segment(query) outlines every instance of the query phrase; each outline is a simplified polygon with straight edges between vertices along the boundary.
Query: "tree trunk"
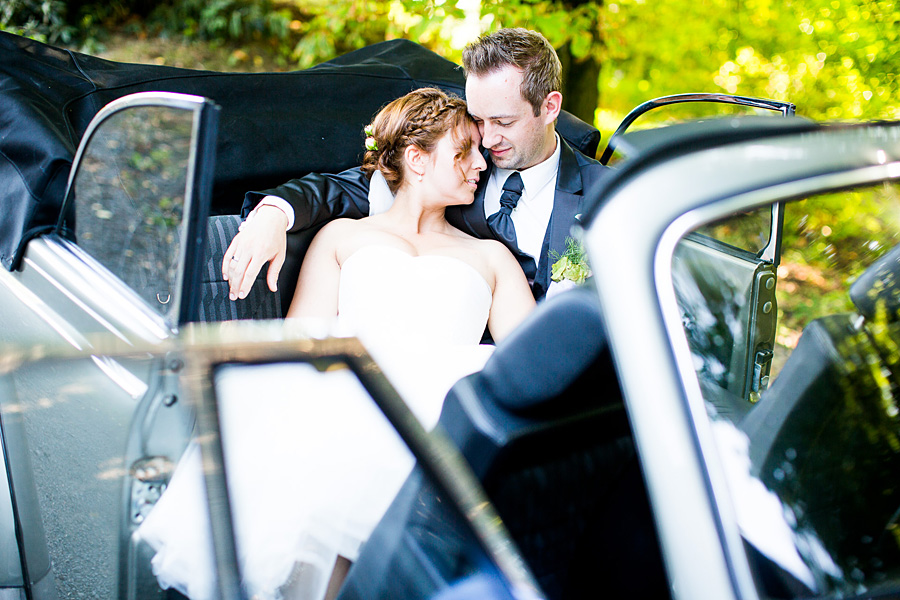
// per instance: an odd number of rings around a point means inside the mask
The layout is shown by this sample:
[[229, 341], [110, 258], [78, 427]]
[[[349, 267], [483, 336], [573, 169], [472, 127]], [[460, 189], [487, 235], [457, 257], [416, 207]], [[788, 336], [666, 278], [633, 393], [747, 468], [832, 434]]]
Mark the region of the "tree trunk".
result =
[[594, 115], [599, 102], [599, 78], [601, 65], [599, 60], [592, 56], [579, 60], [573, 58], [568, 45], [558, 50], [563, 69], [563, 108], [589, 124], [594, 125]]

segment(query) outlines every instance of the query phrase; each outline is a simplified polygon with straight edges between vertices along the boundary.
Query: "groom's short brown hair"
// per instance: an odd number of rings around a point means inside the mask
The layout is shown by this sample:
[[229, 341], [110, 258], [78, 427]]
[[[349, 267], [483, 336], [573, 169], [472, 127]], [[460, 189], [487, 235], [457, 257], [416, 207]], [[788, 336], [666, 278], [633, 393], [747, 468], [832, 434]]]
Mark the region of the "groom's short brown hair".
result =
[[506, 66], [512, 66], [523, 72], [523, 79], [520, 91], [523, 98], [532, 106], [535, 116], [539, 116], [544, 99], [551, 92], [561, 90], [562, 84], [561, 64], [555, 50], [545, 37], [537, 32], [521, 28], [507, 28], [482, 36], [463, 50], [462, 61], [466, 75], [482, 76], [498, 70]]

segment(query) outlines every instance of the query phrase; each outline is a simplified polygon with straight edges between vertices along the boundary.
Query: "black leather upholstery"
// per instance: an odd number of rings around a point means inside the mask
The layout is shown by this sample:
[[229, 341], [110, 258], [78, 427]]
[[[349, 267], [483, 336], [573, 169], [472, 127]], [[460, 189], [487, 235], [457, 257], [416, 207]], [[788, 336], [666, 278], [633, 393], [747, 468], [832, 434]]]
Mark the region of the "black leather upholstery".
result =
[[[600, 316], [594, 299], [586, 290], [565, 295], [558, 307], [555, 302], [548, 302], [550, 309], [539, 310], [539, 324], [525, 326], [516, 330], [504, 344], [500, 346], [485, 366], [479, 378], [494, 402], [505, 409], [517, 413], [539, 411], [546, 406], [552, 406], [552, 410], [561, 413], [564, 408], [553, 402], [587, 370], [607, 349]], [[570, 403], [586, 400], [570, 393], [565, 401]], [[616, 378], [610, 368], [603, 375]]]

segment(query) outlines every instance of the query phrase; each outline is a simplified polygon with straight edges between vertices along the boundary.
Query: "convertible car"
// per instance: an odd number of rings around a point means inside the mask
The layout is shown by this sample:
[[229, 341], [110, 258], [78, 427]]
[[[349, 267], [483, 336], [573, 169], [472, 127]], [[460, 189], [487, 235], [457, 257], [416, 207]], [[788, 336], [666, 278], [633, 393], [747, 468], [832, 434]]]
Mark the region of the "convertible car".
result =
[[[118, 64], [59, 50], [0, 32], [0, 187], [5, 211], [0, 219], [0, 443], [0, 596], [7, 598], [162, 598], [178, 594], [161, 589], [150, 569], [150, 549], [133, 533], [155, 506], [190, 438], [201, 440], [220, 597], [245, 597], [219, 414], [230, 398], [227, 383], [259, 364], [310, 363], [325, 377], [350, 369], [417, 456], [415, 468], [348, 574], [340, 598], [581, 598], [605, 594], [686, 599], [895, 597], [900, 595], [900, 289], [900, 125], [892, 123], [837, 125], [776, 116], [727, 116], [617, 133], [608, 153], [620, 156], [608, 185], [590, 191], [576, 235], [587, 250], [593, 273], [583, 287], [549, 298], [499, 347], [483, 370], [459, 381], [447, 396], [438, 429], [425, 432], [358, 340], [279, 321], [289, 279], [272, 295], [258, 282], [253, 295], [238, 303], [228, 302], [217, 264], [237, 225], [242, 192], [307, 172], [340, 170], [358, 161], [363, 125], [386, 100], [425, 84], [463, 92], [458, 68], [408, 41], [387, 42], [296, 74], [240, 75]], [[600, 135], [569, 115], [559, 123], [560, 133], [587, 154], [596, 155]], [[793, 106], [752, 99], [707, 95], [666, 99], [738, 104], [790, 117]], [[299, 259], [309, 236], [291, 240]]]

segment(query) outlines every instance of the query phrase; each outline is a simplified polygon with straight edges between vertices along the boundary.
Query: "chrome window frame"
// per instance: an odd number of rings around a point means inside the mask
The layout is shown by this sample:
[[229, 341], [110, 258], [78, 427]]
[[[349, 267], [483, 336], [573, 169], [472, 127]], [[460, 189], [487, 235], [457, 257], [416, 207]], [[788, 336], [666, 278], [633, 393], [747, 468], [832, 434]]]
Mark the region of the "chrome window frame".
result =
[[[179, 325], [195, 320], [199, 291], [190, 289], [185, 293], [185, 283], [197, 270], [196, 266], [187, 264], [189, 248], [195, 240], [201, 248], [205, 242], [206, 223], [197, 218], [208, 215], [208, 202], [211, 190], [214, 165], [214, 144], [217, 128], [215, 113], [219, 108], [210, 100], [200, 96], [169, 92], [150, 91], [131, 94], [112, 101], [103, 107], [90, 121], [80, 141], [70, 170], [63, 202], [55, 230], [55, 234], [65, 237], [66, 221], [73, 195], [73, 185], [78, 175], [85, 152], [98, 128], [109, 118], [122, 111], [142, 107], [165, 107], [192, 112], [193, 119], [185, 185], [182, 227], [176, 276], [176, 287], [172, 299], [175, 303], [175, 314], [162, 317], [163, 321], [170, 330], [175, 331]], [[206, 204], [201, 212], [196, 209], [197, 203], [204, 200], [205, 195]], [[118, 278], [117, 274], [109, 272], [112, 276]], [[147, 304], [147, 300], [141, 299], [142, 303]]]
[[[125, 283], [98, 261], [76, 244], [53, 234], [32, 241], [23, 263], [70, 299], [74, 305], [90, 315], [105, 330], [125, 341], [135, 338], [151, 341], [161, 340], [171, 335], [171, 329], [162, 316], [152, 308]], [[77, 348], [90, 347], [90, 343], [75, 329], [66, 338]], [[62, 324], [68, 324], [71, 319], [63, 319]]]

